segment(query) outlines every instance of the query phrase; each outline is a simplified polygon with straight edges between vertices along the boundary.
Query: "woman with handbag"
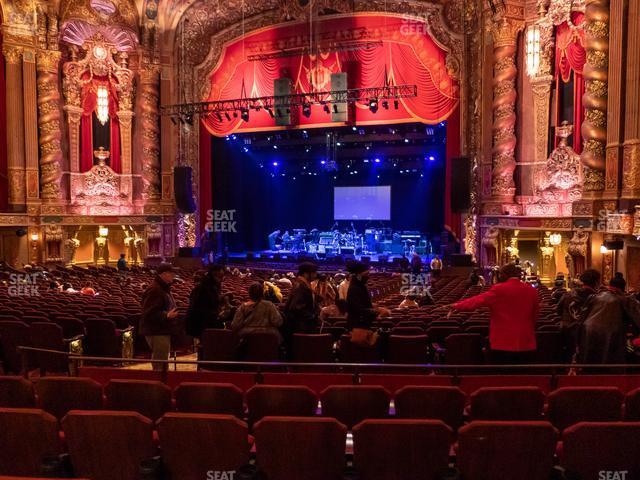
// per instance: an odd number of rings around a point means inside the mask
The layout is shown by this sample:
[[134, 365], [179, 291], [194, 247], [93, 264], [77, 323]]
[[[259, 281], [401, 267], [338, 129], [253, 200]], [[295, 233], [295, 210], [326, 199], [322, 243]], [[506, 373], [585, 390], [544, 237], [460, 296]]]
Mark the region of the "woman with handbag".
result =
[[361, 262], [354, 262], [347, 268], [351, 275], [351, 279], [347, 295], [347, 325], [351, 333], [351, 342], [360, 345], [367, 346], [371, 346], [375, 345], [378, 339], [378, 333], [371, 328], [379, 313], [379, 309], [373, 306], [367, 286], [369, 275], [369, 265]]

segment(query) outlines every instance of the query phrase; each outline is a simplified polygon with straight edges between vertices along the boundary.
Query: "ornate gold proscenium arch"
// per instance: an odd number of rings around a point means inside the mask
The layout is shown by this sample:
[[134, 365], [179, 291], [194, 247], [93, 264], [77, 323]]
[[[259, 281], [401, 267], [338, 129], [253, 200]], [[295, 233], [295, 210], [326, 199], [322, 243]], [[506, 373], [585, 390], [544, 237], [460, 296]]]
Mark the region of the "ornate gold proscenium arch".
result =
[[609, 0], [587, 0], [585, 10], [585, 42], [587, 58], [583, 71], [585, 83], [585, 93], [583, 97], [583, 103], [585, 111], [585, 117], [581, 128], [584, 144], [581, 160], [585, 166], [585, 172], [584, 191], [598, 191], [604, 189], [605, 180], [606, 148], [607, 134], [606, 130], [607, 124], [608, 55], [609, 19]]

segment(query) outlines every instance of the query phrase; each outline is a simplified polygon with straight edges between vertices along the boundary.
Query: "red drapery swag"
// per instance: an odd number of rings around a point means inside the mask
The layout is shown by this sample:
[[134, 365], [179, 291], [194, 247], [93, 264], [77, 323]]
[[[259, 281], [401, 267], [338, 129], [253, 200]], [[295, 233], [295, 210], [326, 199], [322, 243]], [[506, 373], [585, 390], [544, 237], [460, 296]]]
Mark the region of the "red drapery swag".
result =
[[[417, 85], [417, 97], [400, 99], [396, 110], [393, 101], [389, 101], [389, 110], [380, 105], [377, 113], [372, 113], [365, 103], [357, 104], [350, 114], [350, 121], [360, 124], [385, 124], [405, 122], [419, 122], [434, 124], [447, 119], [459, 102], [459, 89], [457, 81], [449, 75], [446, 63], [446, 52], [432, 39], [424, 22], [391, 14], [363, 14], [332, 16], [314, 24], [314, 35], [321, 44], [370, 42], [368, 48], [335, 51], [330, 49], [326, 53], [277, 56], [256, 61], [250, 57], [254, 55], [308, 47], [308, 22], [278, 25], [250, 33], [226, 45], [217, 64], [210, 75], [210, 101], [241, 98], [243, 82], [247, 97], [273, 96], [274, 92], [274, 80], [278, 78], [290, 78], [295, 93], [308, 93], [314, 91], [329, 91], [331, 87], [330, 77], [332, 73], [347, 72], [349, 89], [385, 86], [385, 81], [392, 85]], [[236, 132], [276, 129], [275, 121], [266, 110], [250, 111], [249, 121], [245, 122], [239, 116], [219, 119], [214, 114], [205, 119], [205, 125], [211, 134], [221, 136]], [[313, 105], [308, 119], [297, 110], [292, 111], [295, 125], [306, 128], [336, 126], [321, 105]]]
[[80, 171], [83, 172], [89, 171], [93, 166], [94, 162], [94, 156], [92, 122], [92, 115], [96, 108], [97, 104], [97, 88], [100, 86], [107, 86], [109, 94], [110, 149], [110, 167], [117, 173], [121, 173], [120, 138], [120, 134], [119, 121], [117, 116], [118, 104], [118, 95], [114, 84], [105, 77], [93, 77], [92, 81], [83, 86], [82, 95], [82, 104], [83, 112], [81, 120], [81, 148]]
[[[6, 110], [6, 90], [5, 67], [3, 56], [0, 60], [0, 211], [6, 211], [8, 207], [8, 176], [7, 143]], [[2, 51], [2, 33], [0, 29], [0, 51]]]
[[555, 73], [556, 81], [556, 124], [560, 124], [562, 120], [561, 115], [561, 109], [559, 105], [560, 82], [566, 83], [570, 81], [572, 71], [574, 80], [573, 99], [573, 107], [574, 111], [573, 120], [574, 129], [573, 138], [573, 148], [579, 154], [582, 150], [582, 142], [580, 128], [584, 118], [584, 113], [582, 105], [582, 99], [584, 92], [583, 68], [586, 61], [586, 52], [584, 44], [584, 30], [582, 26], [584, 14], [577, 12], [572, 12], [572, 22], [577, 28], [569, 25], [566, 21], [556, 27], [556, 51], [555, 55], [556, 63]]

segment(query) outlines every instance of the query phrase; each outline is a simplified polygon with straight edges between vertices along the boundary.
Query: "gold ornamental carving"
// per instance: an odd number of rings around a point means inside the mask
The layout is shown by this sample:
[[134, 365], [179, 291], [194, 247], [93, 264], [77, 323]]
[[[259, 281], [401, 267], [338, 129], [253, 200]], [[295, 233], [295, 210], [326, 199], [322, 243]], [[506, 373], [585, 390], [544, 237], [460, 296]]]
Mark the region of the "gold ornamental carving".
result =
[[623, 155], [622, 196], [626, 198], [637, 198], [640, 191], [640, 141], [636, 140], [634, 141], [627, 141], [624, 145]]
[[608, 64], [609, 0], [587, 0], [585, 6], [585, 34], [586, 62], [583, 72], [585, 83], [585, 93], [583, 97], [583, 103], [585, 111], [585, 119], [581, 128], [584, 145], [581, 159], [585, 167], [585, 191], [598, 191], [604, 189], [605, 185], [606, 151], [605, 153], [606, 136]]
[[23, 48], [21, 47], [13, 46], [5, 44], [3, 47], [3, 54], [8, 65], [18, 65], [22, 63]]
[[549, 108], [551, 88], [553, 77], [549, 75], [532, 78], [531, 83], [533, 93], [535, 122], [535, 159], [537, 162], [544, 161], [547, 155], [548, 148], [549, 118]]
[[63, 198], [63, 193], [61, 189], [61, 184], [63, 172], [63, 156], [61, 146], [61, 130], [62, 116], [59, 108], [61, 97], [58, 88], [58, 67], [61, 55], [59, 51], [39, 51], [37, 55], [37, 95], [40, 157], [40, 181], [41, 197], [46, 200], [55, 200]]
[[512, 203], [515, 192], [515, 185], [513, 176], [516, 166], [515, 151], [517, 140], [515, 135], [517, 94], [515, 84], [517, 77], [516, 57], [517, 49], [517, 36], [523, 24], [504, 17], [495, 20], [491, 27], [491, 32], [493, 40], [493, 59], [494, 63], [493, 84], [493, 150], [492, 195]]
[[142, 135], [142, 171], [143, 193], [145, 198], [153, 200], [161, 199], [160, 169], [161, 170], [159, 145], [160, 141], [159, 112], [159, 78], [160, 70], [159, 66], [149, 61], [143, 64], [140, 82], [140, 104], [141, 108], [140, 119]]

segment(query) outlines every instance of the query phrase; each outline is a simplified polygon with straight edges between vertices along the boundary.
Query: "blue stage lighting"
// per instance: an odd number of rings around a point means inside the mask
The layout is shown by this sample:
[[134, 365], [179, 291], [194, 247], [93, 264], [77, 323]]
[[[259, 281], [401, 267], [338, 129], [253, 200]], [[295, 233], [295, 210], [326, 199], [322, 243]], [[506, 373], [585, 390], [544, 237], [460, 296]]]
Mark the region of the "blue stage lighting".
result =
[[236, 135], [232, 135], [231, 137], [233, 140], [237, 140], [235, 139], [237, 138]]
[[381, 159], [379, 158], [375, 158], [374, 162], [377, 163], [381, 163]]
[[277, 145], [273, 145], [273, 149], [276, 149], [277, 151], [278, 147]]
[[431, 154], [428, 158], [429, 161], [435, 161], [435, 157], [432, 155]]
[[353, 126], [352, 129], [352, 131], [357, 131], [357, 127], [355, 126]]
[[280, 164], [276, 161], [275, 161], [271, 164], [275, 167], [276, 167]]
[[325, 166], [326, 162], [325, 160], [321, 160], [321, 162], [320, 162], [323, 166], [324, 164]]
[[243, 151], [246, 153], [249, 151], [247, 147], [243, 147]]

